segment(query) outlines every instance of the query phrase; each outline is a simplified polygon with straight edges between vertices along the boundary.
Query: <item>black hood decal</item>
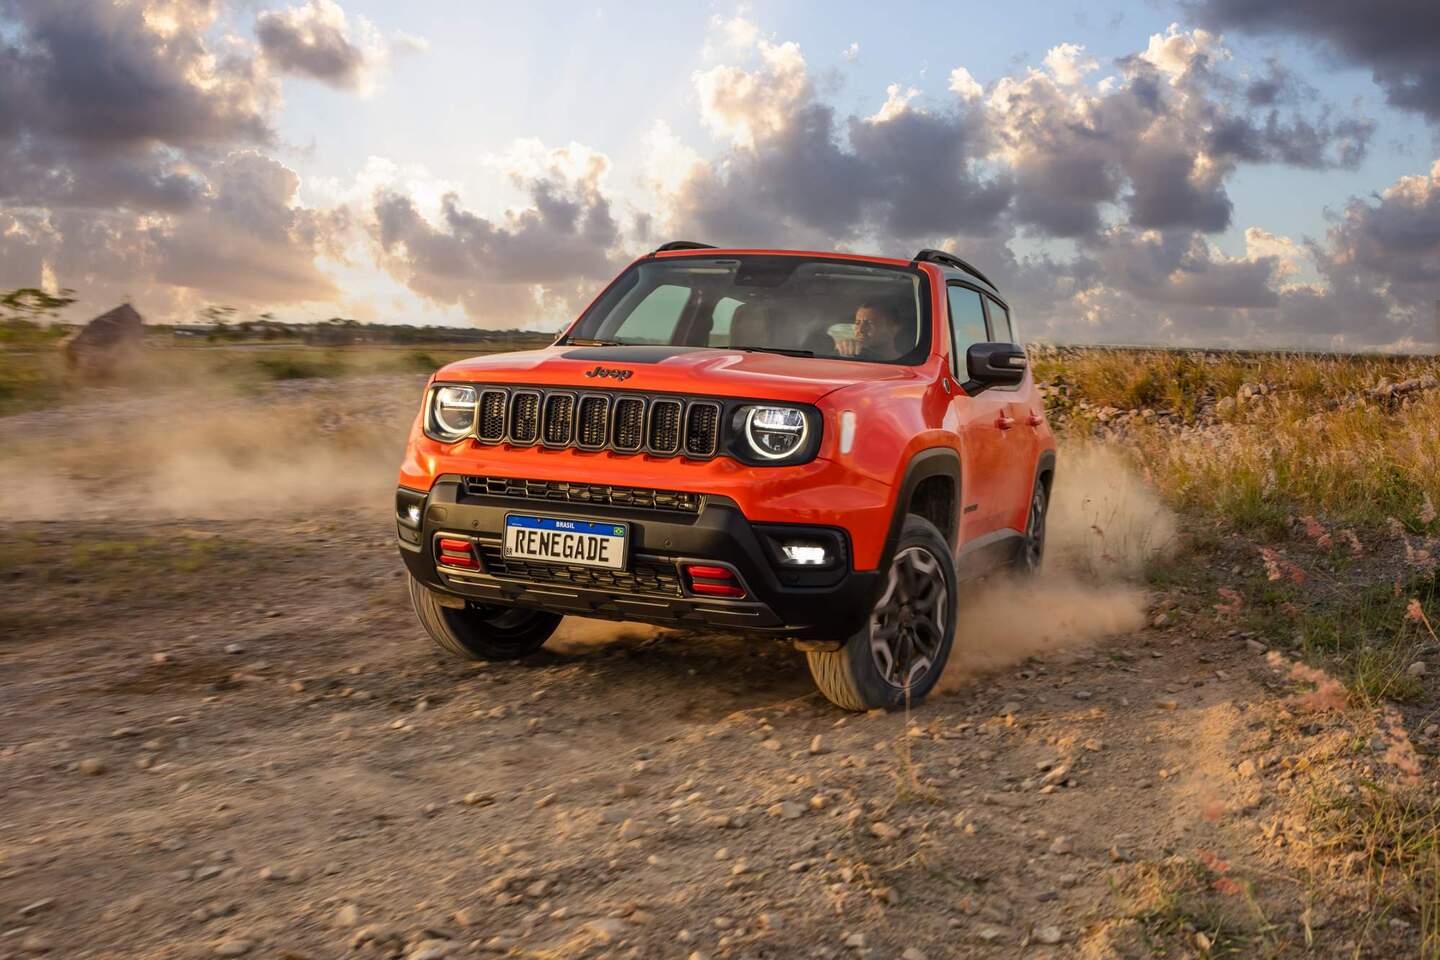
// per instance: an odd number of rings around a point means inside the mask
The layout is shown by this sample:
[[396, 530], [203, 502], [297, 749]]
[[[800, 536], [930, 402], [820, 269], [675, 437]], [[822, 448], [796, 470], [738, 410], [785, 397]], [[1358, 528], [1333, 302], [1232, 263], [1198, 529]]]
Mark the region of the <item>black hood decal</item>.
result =
[[675, 356], [700, 350], [711, 349], [704, 347], [676, 345], [622, 345], [610, 347], [578, 347], [567, 350], [561, 355], [567, 359], [602, 362], [607, 365], [624, 364], [648, 364], [657, 363]]

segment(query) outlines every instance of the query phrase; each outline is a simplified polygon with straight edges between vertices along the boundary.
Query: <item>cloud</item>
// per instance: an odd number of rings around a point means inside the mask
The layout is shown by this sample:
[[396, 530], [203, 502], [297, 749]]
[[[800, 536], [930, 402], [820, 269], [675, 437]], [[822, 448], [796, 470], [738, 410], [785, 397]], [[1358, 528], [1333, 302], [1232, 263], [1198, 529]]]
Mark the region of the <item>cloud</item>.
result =
[[948, 89], [965, 100], [972, 100], [977, 99], [983, 95], [984, 89], [964, 66], [954, 68], [950, 73], [948, 80]]
[[[436, 221], [425, 218], [410, 195], [383, 187], [374, 196], [372, 233], [386, 269], [418, 294], [440, 303], [461, 305], [474, 322], [487, 326], [532, 325], [543, 319], [552, 325], [576, 307], [584, 293], [615, 270], [620, 230], [602, 186], [609, 160], [581, 147], [550, 150], [542, 169], [527, 169], [523, 163], [510, 171], [529, 196], [530, 206], [509, 212], [497, 221], [466, 210], [455, 192], [444, 195]], [[524, 144], [520, 156], [533, 152]]]
[[1083, 45], [1072, 43], [1063, 43], [1049, 50], [1043, 61], [1058, 83], [1065, 86], [1072, 86], [1082, 82], [1085, 75], [1098, 69], [1098, 62], [1094, 57], [1086, 56]]
[[1392, 106], [1421, 113], [1432, 123], [1440, 122], [1440, 21], [1432, 5], [1422, 0], [1375, 0], [1359, 4], [1344, 0], [1310, 0], [1304, 4], [1256, 3], [1249, 0], [1188, 0], [1186, 7], [1198, 21], [1214, 27], [1256, 34], [1288, 34], [1325, 46], [1347, 63], [1369, 68]]
[[353, 30], [344, 10], [333, 0], [306, 0], [303, 6], [259, 12], [255, 22], [255, 35], [266, 58], [282, 71], [307, 77], [338, 88], [365, 92], [369, 90], [374, 72], [389, 60], [392, 48], [397, 52], [415, 52], [426, 48], [424, 39], [401, 34], [393, 43], [387, 43], [373, 23], [359, 16]]

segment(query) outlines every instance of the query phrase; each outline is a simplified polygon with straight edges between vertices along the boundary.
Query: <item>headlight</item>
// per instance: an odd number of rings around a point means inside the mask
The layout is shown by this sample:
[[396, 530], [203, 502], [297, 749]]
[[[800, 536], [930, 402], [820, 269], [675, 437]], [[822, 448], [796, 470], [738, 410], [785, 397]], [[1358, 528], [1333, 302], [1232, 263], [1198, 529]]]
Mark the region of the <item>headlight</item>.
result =
[[445, 442], [454, 442], [465, 438], [473, 433], [476, 421], [477, 390], [469, 386], [438, 386], [432, 392], [426, 416], [426, 432], [431, 438]]
[[780, 460], [792, 455], [804, 447], [808, 432], [808, 421], [803, 411], [792, 407], [768, 406], [757, 406], [749, 409], [744, 422], [744, 436], [751, 450], [757, 456], [766, 460]]

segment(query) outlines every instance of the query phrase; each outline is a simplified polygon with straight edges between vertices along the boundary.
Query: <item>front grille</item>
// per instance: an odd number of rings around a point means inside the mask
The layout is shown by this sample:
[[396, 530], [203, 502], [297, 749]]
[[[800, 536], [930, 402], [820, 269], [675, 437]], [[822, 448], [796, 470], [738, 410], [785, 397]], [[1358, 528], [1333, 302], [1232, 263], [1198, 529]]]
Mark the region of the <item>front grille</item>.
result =
[[466, 494], [470, 496], [492, 496], [558, 503], [573, 503], [699, 514], [701, 496], [694, 493], [608, 485], [481, 476], [471, 476], [464, 479]]
[[632, 558], [630, 571], [620, 571], [570, 565], [552, 564], [504, 557], [499, 544], [481, 543], [480, 550], [483, 569], [488, 574], [499, 579], [563, 585], [625, 593], [660, 596], [682, 596], [682, 588], [674, 563], [659, 557], [637, 556]]
[[619, 392], [578, 392], [554, 388], [480, 386], [475, 436], [479, 442], [491, 445], [506, 443], [516, 446], [574, 447], [588, 451], [610, 450], [622, 454], [646, 453], [663, 457], [683, 456], [690, 459], [708, 459], [720, 453], [725, 407], [719, 400]]

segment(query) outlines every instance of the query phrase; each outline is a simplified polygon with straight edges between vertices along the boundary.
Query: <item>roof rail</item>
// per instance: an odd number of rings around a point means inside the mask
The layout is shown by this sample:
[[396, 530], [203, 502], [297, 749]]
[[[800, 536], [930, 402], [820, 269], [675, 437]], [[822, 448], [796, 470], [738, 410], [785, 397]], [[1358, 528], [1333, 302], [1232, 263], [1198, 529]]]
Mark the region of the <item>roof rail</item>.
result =
[[998, 292], [998, 287], [982, 273], [963, 259], [944, 251], [928, 248], [921, 250], [912, 258], [912, 262], [929, 262], [953, 267], [971, 275], [981, 281], [992, 289]]
[[663, 243], [653, 251], [652, 255], [664, 252], [683, 250], [712, 249], [717, 249], [714, 245], [699, 242], [683, 240], [677, 240]]

